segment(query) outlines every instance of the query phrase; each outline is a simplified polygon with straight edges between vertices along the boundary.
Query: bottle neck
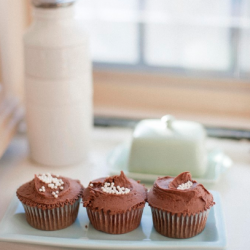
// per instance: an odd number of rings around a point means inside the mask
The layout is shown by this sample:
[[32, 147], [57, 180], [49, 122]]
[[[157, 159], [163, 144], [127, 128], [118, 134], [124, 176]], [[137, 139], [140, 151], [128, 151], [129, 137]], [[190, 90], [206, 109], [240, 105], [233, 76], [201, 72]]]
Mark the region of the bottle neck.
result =
[[32, 2], [33, 6], [41, 8], [52, 8], [65, 7], [71, 5], [76, 1], [74, 0], [32, 0]]
[[75, 13], [74, 9], [74, 5], [70, 5], [65, 7], [51, 8], [44, 8], [34, 7], [33, 10], [33, 15], [35, 18], [36, 19], [57, 20], [71, 19], [74, 17]]

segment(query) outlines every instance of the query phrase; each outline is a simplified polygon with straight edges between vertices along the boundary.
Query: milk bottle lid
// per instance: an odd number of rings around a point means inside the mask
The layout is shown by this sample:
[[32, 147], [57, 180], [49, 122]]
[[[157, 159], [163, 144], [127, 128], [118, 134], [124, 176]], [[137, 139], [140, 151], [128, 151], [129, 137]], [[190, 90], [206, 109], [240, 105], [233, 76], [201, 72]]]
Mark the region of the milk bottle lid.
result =
[[36, 7], [43, 8], [50, 8], [65, 7], [71, 5], [76, 1], [74, 0], [32, 0], [32, 4]]

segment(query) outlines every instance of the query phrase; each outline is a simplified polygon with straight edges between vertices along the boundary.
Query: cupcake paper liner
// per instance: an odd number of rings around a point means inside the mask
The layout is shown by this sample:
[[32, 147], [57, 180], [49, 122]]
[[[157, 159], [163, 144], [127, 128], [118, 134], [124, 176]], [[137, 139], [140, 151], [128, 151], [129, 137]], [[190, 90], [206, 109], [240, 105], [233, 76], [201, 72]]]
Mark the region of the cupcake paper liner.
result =
[[63, 207], [58, 207], [53, 209], [49, 209], [43, 210], [39, 208], [26, 205], [22, 203], [23, 207], [24, 207], [27, 221], [31, 226], [37, 229], [49, 231], [57, 230], [65, 228], [73, 224], [76, 219], [78, 214], [80, 198], [74, 204], [70, 205], [70, 204], [66, 205]]
[[209, 212], [209, 210], [200, 213], [195, 215], [185, 215], [178, 216], [177, 214], [173, 214], [169, 212], [161, 210], [151, 207], [153, 219], [153, 223], [155, 228], [157, 232], [165, 236], [173, 238], [189, 238], [194, 236], [202, 232], [205, 227], [207, 219]]
[[101, 231], [111, 234], [123, 234], [131, 231], [137, 228], [140, 224], [141, 219], [143, 211], [143, 208], [137, 209], [132, 210], [122, 214], [116, 214], [112, 215], [104, 213], [102, 210], [100, 211], [93, 210], [87, 207], [87, 212], [89, 219], [91, 223], [95, 229]]

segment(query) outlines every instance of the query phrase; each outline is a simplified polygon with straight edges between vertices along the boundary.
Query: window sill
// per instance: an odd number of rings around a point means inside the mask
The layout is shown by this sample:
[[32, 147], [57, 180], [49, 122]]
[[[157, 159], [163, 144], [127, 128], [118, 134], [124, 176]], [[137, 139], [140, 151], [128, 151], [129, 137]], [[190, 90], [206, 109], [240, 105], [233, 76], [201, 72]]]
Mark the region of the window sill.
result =
[[222, 79], [205, 79], [145, 73], [138, 73], [111, 71], [106, 71], [94, 70], [94, 115], [100, 116], [139, 119], [153, 117], [160, 117], [166, 114], [171, 114], [175, 116], [179, 119], [185, 119], [197, 121], [209, 126], [243, 129], [250, 129], [250, 125], [249, 121], [250, 117], [250, 83], [246, 81]]

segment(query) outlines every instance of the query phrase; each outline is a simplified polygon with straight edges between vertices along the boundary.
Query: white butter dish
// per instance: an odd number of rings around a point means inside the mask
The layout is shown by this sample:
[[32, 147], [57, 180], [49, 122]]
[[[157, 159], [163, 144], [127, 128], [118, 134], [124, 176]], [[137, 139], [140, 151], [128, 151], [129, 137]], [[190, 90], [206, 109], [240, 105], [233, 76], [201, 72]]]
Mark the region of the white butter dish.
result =
[[[140, 180], [143, 182], [152, 183], [159, 177], [168, 175], [168, 173], [159, 175], [155, 174], [150, 174], [130, 172], [128, 168], [128, 164], [130, 148], [130, 142], [125, 142], [118, 145], [108, 154], [107, 158], [107, 162], [110, 174], [111, 175], [115, 175], [119, 174], [121, 170], [130, 178]], [[222, 173], [232, 166], [233, 162], [228, 156], [218, 149], [213, 149], [206, 152], [207, 158], [207, 170], [204, 175], [194, 179], [198, 182], [203, 184], [206, 186], [218, 182]]]
[[175, 176], [182, 172], [188, 171], [191, 172], [192, 176], [197, 177], [203, 176], [207, 170], [207, 154], [205, 146], [206, 133], [202, 125], [198, 123], [189, 121], [175, 120], [172, 116], [168, 115], [160, 119], [150, 119], [139, 122], [134, 131], [129, 154], [128, 167], [128, 171], [132, 173], [138, 173], [160, 175], [170, 175]]

